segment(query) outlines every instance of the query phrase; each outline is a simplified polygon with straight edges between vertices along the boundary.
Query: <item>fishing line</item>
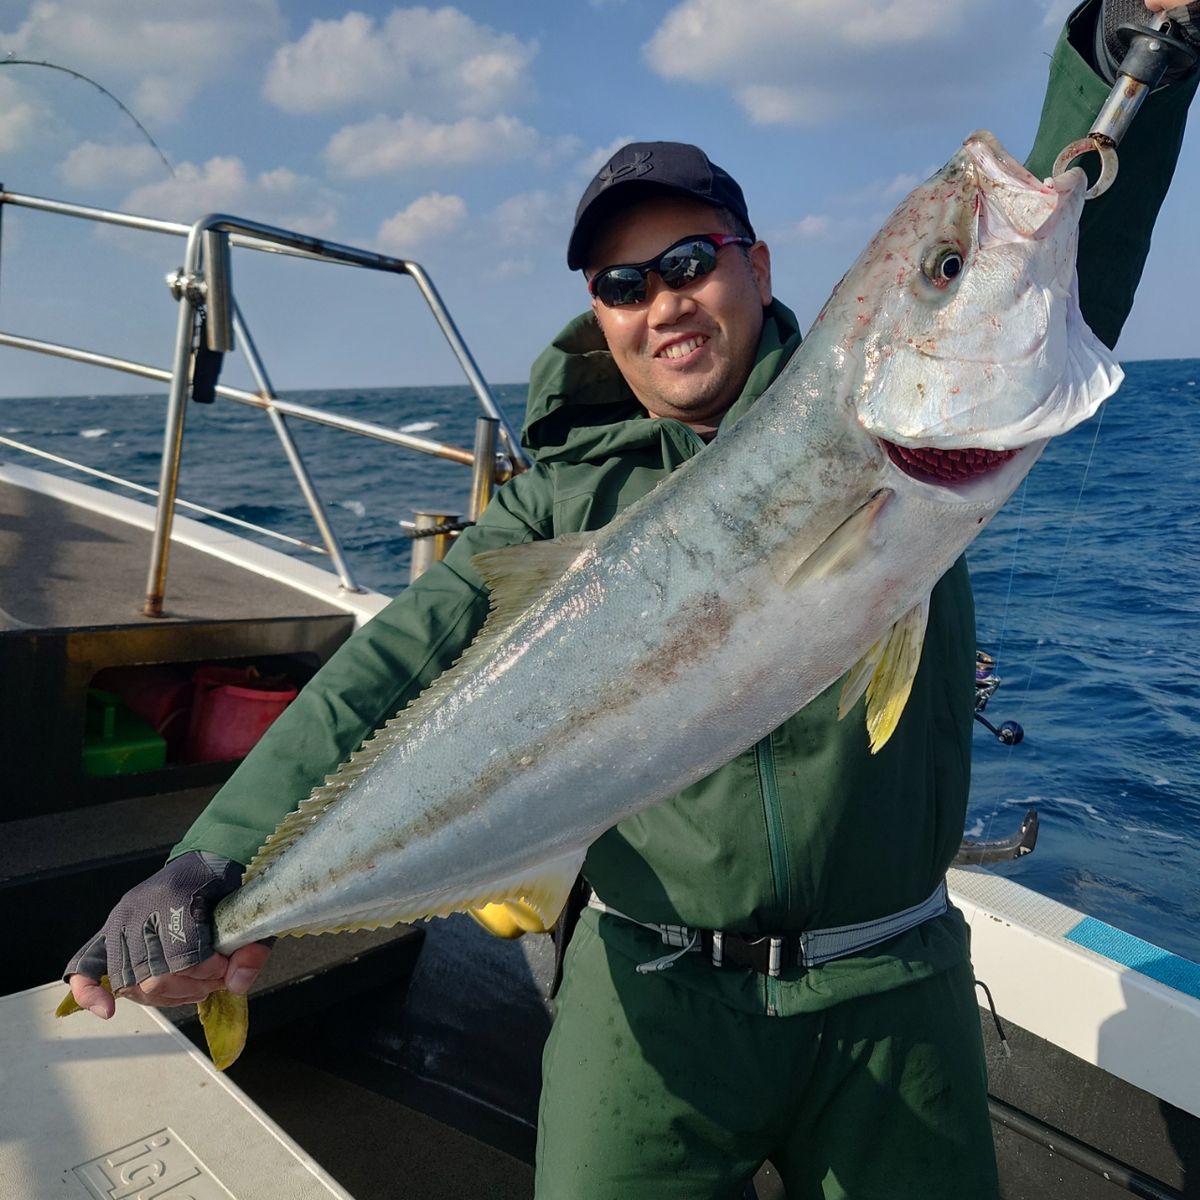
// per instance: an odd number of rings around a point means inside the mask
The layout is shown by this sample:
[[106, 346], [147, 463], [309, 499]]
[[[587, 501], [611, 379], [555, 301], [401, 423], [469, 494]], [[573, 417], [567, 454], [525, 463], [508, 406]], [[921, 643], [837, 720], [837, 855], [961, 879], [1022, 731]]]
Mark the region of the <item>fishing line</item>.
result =
[[[1061, 553], [1058, 557], [1058, 565], [1054, 578], [1051, 594], [1044, 607], [1045, 613], [1050, 613], [1053, 609], [1063, 572], [1070, 550], [1074, 532], [1087, 484], [1091, 466], [1094, 460], [1104, 418], [1105, 408], [1101, 406], [1075, 504], [1067, 530], [1067, 536]], [[1039, 640], [1035, 645], [1023, 698], [1027, 698], [1030, 692], [1042, 642]]]
[[[1067, 528], [1066, 540], [1058, 557], [1057, 569], [1052, 583], [1051, 594], [1043, 608], [1044, 613], [1051, 614], [1057, 596], [1062, 575], [1069, 556], [1073, 536], [1086, 490], [1091, 467], [1095, 458], [1106, 407], [1101, 405], [1075, 502]], [[1023, 524], [1029, 476], [1022, 483], [1015, 538], [1010, 565], [1008, 586], [1002, 613], [1000, 632], [995, 656], [996, 672], [1000, 671], [1010, 603], [1014, 594], [1017, 558]], [[1021, 694], [1022, 708], [1030, 695], [1041, 651], [1042, 639], [1037, 639], [1034, 644], [1024, 690]], [[994, 809], [988, 819], [984, 836], [989, 838], [996, 813]], [[1008, 745], [1008, 757], [1017, 749], [1015, 745]]]
[[1014, 591], [1015, 579], [1028, 490], [1028, 474], [1021, 483], [1019, 505], [1012, 549], [1006, 594], [1002, 611], [996, 651], [994, 657], [998, 673], [1002, 663], [1009, 611]]
[[171, 175], [175, 178], [175, 170], [165, 154], [145, 127], [132, 111], [119, 99], [100, 83], [82, 73], [70, 68], [44, 60], [28, 60], [16, 58], [15, 52], [10, 51], [4, 59], [0, 61], [0, 66], [27, 65], [59, 71], [94, 87], [117, 106], [134, 124], [154, 150]]
[[[1027, 499], [1029, 478], [1027, 473], [1021, 484], [1019, 502], [1005, 598], [1001, 613], [999, 633], [994, 656], [994, 673], [999, 676], [1002, 668], [1004, 648], [1009, 612], [1014, 593], [1019, 549], [1023, 530], [1025, 507]], [[984, 839], [990, 839], [994, 822], [997, 814], [993, 808], [982, 831]], [[1016, 745], [1010, 745], [1008, 749], [1010, 754]]]

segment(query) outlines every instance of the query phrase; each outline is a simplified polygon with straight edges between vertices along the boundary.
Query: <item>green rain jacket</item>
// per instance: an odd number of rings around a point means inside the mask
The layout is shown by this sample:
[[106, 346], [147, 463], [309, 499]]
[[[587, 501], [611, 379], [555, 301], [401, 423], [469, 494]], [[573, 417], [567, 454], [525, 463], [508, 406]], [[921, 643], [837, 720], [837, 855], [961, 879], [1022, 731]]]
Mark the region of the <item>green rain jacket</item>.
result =
[[[588, 851], [584, 874], [605, 903], [639, 920], [745, 932], [798, 931], [864, 921], [898, 912], [925, 899], [942, 879], [962, 837], [969, 785], [974, 685], [974, 613], [967, 568], [961, 559], [935, 587], [920, 671], [897, 731], [878, 756], [868, 754], [861, 712], [836, 720], [837, 685], [713, 775], [607, 831]], [[463, 533], [447, 555], [337, 651], [224, 786], [173, 853], [202, 848], [247, 863], [282, 815], [377, 728], [452, 663], [487, 615], [487, 593], [470, 559], [483, 550], [600, 527], [706, 446], [686, 425], [648, 417], [620, 378], [590, 312], [572, 321], [533, 366], [523, 439], [535, 465], [498, 491], [477, 525]], [[1084, 208], [1079, 260], [1083, 313], [1100, 337], [1112, 345], [1127, 315], [1149, 244], [1149, 235], [1178, 154], [1194, 82], [1164, 89], [1149, 99], [1121, 147], [1119, 179], [1107, 194]], [[735, 1006], [785, 1015], [888, 989], [948, 968], [967, 956], [966, 930], [953, 909], [869, 952], [770, 980], [745, 971], [715, 971], [696, 954], [682, 956], [672, 970], [673, 981], [717, 993]], [[1030, 166], [1046, 176], [1060, 148], [1085, 134], [1108, 89], [1070, 44], [1070, 23], [1054, 54], [1046, 103]], [[722, 429], [749, 408], [777, 376], [802, 340], [793, 314], [777, 301], [769, 307], [753, 371]], [[601, 922], [602, 935], [619, 958], [645, 962], [666, 952], [654, 933], [612, 918]]]

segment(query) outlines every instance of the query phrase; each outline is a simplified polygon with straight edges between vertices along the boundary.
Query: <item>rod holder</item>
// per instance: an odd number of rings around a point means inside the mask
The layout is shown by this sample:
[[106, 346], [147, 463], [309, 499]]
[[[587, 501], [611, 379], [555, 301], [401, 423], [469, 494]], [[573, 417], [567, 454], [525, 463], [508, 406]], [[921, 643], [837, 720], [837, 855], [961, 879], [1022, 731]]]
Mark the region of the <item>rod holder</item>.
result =
[[478, 416], [475, 425], [474, 460], [469, 506], [469, 521], [476, 522], [490, 500], [496, 481], [496, 449], [499, 423], [497, 419], [486, 416]]
[[206, 325], [206, 343], [209, 350], [216, 352], [228, 352], [234, 350], [234, 305], [232, 291], [230, 234], [219, 230], [208, 229], [202, 233], [207, 316]]
[[[410, 567], [410, 582], [414, 581], [436, 562], [444, 558], [453, 541], [453, 534], [448, 531], [438, 533], [413, 536]], [[435, 529], [442, 526], [456, 526], [462, 521], [458, 514], [451, 514], [419, 511], [414, 513], [413, 527], [415, 531]]]

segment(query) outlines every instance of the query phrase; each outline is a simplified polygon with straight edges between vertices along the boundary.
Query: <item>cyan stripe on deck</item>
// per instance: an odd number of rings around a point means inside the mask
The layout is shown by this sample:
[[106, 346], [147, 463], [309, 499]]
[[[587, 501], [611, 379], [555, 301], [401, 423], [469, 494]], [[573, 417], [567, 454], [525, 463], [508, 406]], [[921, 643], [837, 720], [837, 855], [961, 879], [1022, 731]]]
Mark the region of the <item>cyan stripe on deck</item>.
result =
[[1066, 940], [1090, 949], [1178, 991], [1200, 1000], [1200, 965], [1162, 949], [1142, 939], [1089, 916], [1080, 920], [1065, 936]]

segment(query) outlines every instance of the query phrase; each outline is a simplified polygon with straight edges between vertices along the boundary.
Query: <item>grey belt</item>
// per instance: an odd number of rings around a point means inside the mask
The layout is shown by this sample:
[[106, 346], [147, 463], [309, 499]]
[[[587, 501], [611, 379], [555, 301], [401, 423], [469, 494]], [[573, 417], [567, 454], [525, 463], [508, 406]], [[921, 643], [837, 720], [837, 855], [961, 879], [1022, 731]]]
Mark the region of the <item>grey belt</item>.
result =
[[700, 930], [684, 926], [643, 922], [630, 917], [606, 904], [593, 893], [588, 900], [589, 907], [656, 932], [666, 946], [678, 947], [677, 952], [637, 967], [642, 973], [667, 969], [685, 952], [707, 953], [716, 968], [750, 969], [775, 978], [790, 967], [811, 967], [870, 948], [947, 911], [950, 905], [944, 879], [925, 900], [899, 912], [870, 921], [797, 933], [751, 935], [721, 931]]

